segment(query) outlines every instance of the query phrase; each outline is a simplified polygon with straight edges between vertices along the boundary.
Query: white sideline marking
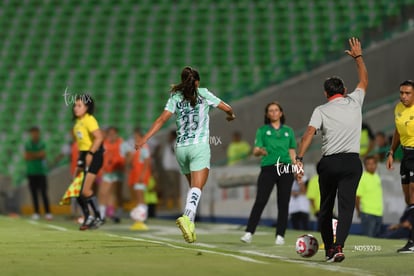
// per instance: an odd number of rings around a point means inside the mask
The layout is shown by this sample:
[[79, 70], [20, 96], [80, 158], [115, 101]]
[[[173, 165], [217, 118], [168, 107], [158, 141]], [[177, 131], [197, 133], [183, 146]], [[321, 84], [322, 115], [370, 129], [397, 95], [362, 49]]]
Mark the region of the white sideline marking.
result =
[[68, 231], [68, 229], [63, 227], [50, 224], [44, 224], [48, 227], [59, 231]]
[[363, 275], [367, 276], [372, 275], [371, 272], [362, 270], [355, 268], [343, 267], [342, 265], [341, 267], [333, 265], [316, 263], [315, 262], [311, 262], [296, 260], [291, 259], [287, 257], [270, 254], [255, 251], [245, 250], [241, 250], [240, 253], [244, 253], [247, 254], [276, 259], [287, 262], [294, 263], [302, 264], [303, 265], [321, 269], [336, 272], [345, 272], [350, 273], [356, 275]]
[[[177, 240], [168, 238], [160, 237], [149, 234], [144, 234], [139, 236], [152, 239], [164, 241], [169, 242], [177, 242]], [[207, 248], [217, 248], [217, 246], [203, 243], [195, 242], [194, 245], [195, 245]], [[181, 242], [184, 243], [184, 241]]]
[[[64, 227], [54, 225], [45, 223], [41, 223], [41, 225], [45, 225], [45, 226], [50, 228], [53, 229], [60, 231], [68, 231], [68, 229]], [[36, 221], [30, 220], [28, 220], [28, 223], [35, 225], [39, 225], [40, 223]]]
[[136, 238], [127, 236], [123, 236], [111, 234], [107, 234], [108, 236], [113, 237], [132, 240], [152, 243], [166, 246], [177, 249], [196, 251], [201, 252], [219, 255], [223, 256], [232, 257], [239, 260], [249, 262], [262, 264], [266, 264], [268, 263], [256, 260], [255, 260], [251, 258], [237, 255], [233, 254], [218, 252], [204, 249], [194, 248], [190, 248], [174, 245], [173, 244], [162, 241], [154, 240], [150, 239]]

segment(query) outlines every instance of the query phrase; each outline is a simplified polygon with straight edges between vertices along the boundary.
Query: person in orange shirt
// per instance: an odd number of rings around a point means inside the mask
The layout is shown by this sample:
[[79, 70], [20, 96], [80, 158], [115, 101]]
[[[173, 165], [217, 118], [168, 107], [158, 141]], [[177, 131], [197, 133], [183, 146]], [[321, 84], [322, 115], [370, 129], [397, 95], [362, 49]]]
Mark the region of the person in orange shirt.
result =
[[[115, 127], [109, 127], [106, 132], [106, 137], [104, 141], [104, 146], [105, 150], [103, 158], [102, 177], [102, 181], [99, 187], [99, 192], [98, 196], [100, 205], [99, 207], [102, 218], [105, 219], [108, 207], [112, 207], [112, 217], [115, 222], [119, 222], [119, 218], [113, 217], [113, 209], [115, 201], [114, 197], [114, 193], [115, 189], [120, 188], [116, 186], [122, 185], [124, 166], [125, 161], [123, 156], [121, 154], [121, 147], [123, 143], [123, 139], [118, 135], [118, 129]], [[118, 204], [122, 204], [119, 201]]]
[[[141, 148], [133, 153], [131, 157], [130, 163], [131, 169], [128, 182], [130, 187], [136, 198], [137, 205], [131, 212], [131, 216], [135, 223], [131, 226], [130, 230], [147, 230], [148, 228], [144, 222], [147, 219], [148, 207], [145, 202], [145, 198], [144, 197], [146, 188], [147, 188], [151, 175], [151, 159], [149, 147], [146, 143]], [[141, 131], [139, 129], [135, 129], [134, 134], [135, 141], [141, 141], [143, 136]]]

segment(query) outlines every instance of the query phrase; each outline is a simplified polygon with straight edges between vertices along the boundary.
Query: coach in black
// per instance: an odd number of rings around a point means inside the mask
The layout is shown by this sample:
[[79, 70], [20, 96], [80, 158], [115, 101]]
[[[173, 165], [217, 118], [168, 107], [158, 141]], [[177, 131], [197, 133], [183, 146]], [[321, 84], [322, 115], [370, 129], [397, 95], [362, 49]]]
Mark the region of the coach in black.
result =
[[[356, 38], [349, 39], [350, 49], [345, 52], [355, 60], [357, 67], [359, 82], [355, 90], [347, 95], [343, 81], [337, 77], [332, 77], [326, 80], [324, 84], [325, 95], [328, 100], [326, 104], [316, 107], [313, 113], [308, 127], [302, 138], [297, 158], [298, 165], [302, 166], [303, 157], [317, 131], [320, 130], [322, 134], [322, 157], [317, 167], [321, 198], [319, 220], [321, 228], [321, 235], [325, 246], [327, 262], [341, 262], [345, 257], [342, 251], [352, 222], [357, 187], [362, 173], [362, 165], [359, 157], [362, 115], [362, 106], [368, 82], [368, 74], [363, 59], [360, 41]], [[333, 209], [337, 192], [338, 194], [338, 222], [335, 241], [333, 235], [332, 223]]]

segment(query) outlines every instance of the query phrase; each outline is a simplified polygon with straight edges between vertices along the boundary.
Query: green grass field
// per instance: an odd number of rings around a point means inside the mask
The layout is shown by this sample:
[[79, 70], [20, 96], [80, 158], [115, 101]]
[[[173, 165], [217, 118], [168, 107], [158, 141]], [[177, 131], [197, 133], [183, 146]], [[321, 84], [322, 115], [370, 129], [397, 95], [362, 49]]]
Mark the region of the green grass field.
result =
[[[396, 249], [403, 245], [406, 241], [374, 239], [358, 236], [349, 236], [345, 250], [345, 262], [330, 264], [324, 262], [324, 251], [320, 250], [313, 258], [305, 259], [296, 254], [294, 244], [297, 236], [304, 233], [288, 230], [286, 236], [286, 244], [282, 246], [274, 246], [274, 228], [260, 227], [251, 244], [244, 244], [239, 241], [244, 229], [237, 225], [197, 223], [197, 244], [185, 244], [174, 221], [152, 220], [148, 223], [150, 230], [145, 232], [133, 232], [129, 230], [131, 221], [124, 220], [122, 224], [117, 225], [108, 223], [98, 230], [81, 232], [75, 223], [58, 218], [52, 222], [42, 221], [34, 222], [28, 219], [0, 217], [0, 275], [72, 275], [80, 273], [84, 275], [262, 275], [332, 275], [332, 273], [344, 275], [414, 275], [414, 254], [395, 254]], [[313, 234], [321, 241], [319, 233]]]

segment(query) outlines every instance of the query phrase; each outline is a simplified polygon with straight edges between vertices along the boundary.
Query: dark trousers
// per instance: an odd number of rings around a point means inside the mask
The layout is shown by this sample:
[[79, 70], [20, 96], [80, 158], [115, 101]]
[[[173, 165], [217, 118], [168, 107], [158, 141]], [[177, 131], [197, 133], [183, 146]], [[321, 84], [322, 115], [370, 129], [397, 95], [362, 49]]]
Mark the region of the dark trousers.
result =
[[338, 222], [336, 232], [336, 240], [335, 245], [341, 245], [343, 248], [351, 226], [355, 204], [356, 192], [362, 172], [362, 165], [358, 154], [354, 153], [341, 153], [323, 157], [318, 164], [317, 169], [319, 176], [319, 181], [321, 200], [320, 206], [319, 219], [321, 230], [321, 234], [326, 250], [334, 245], [332, 224], [333, 210], [336, 196], [338, 193]]
[[267, 203], [274, 186], [276, 182], [277, 190], [277, 209], [278, 207], [277, 228], [276, 235], [284, 236], [287, 227], [288, 217], [288, 210], [291, 190], [294, 178], [292, 173], [281, 173], [279, 176], [275, 165], [262, 167], [258, 180], [257, 192], [255, 202], [251, 211], [246, 230], [246, 232], [254, 233], [259, 222], [263, 211]]
[[309, 230], [309, 213], [301, 212], [291, 213], [291, 221], [293, 229], [298, 230]]
[[40, 191], [40, 193], [43, 201], [44, 208], [46, 213], [50, 213], [49, 198], [48, 200], [47, 189], [47, 179], [46, 175], [29, 175], [28, 178], [29, 183], [29, 187], [31, 194], [35, 213], [40, 214], [39, 203], [38, 195]]

